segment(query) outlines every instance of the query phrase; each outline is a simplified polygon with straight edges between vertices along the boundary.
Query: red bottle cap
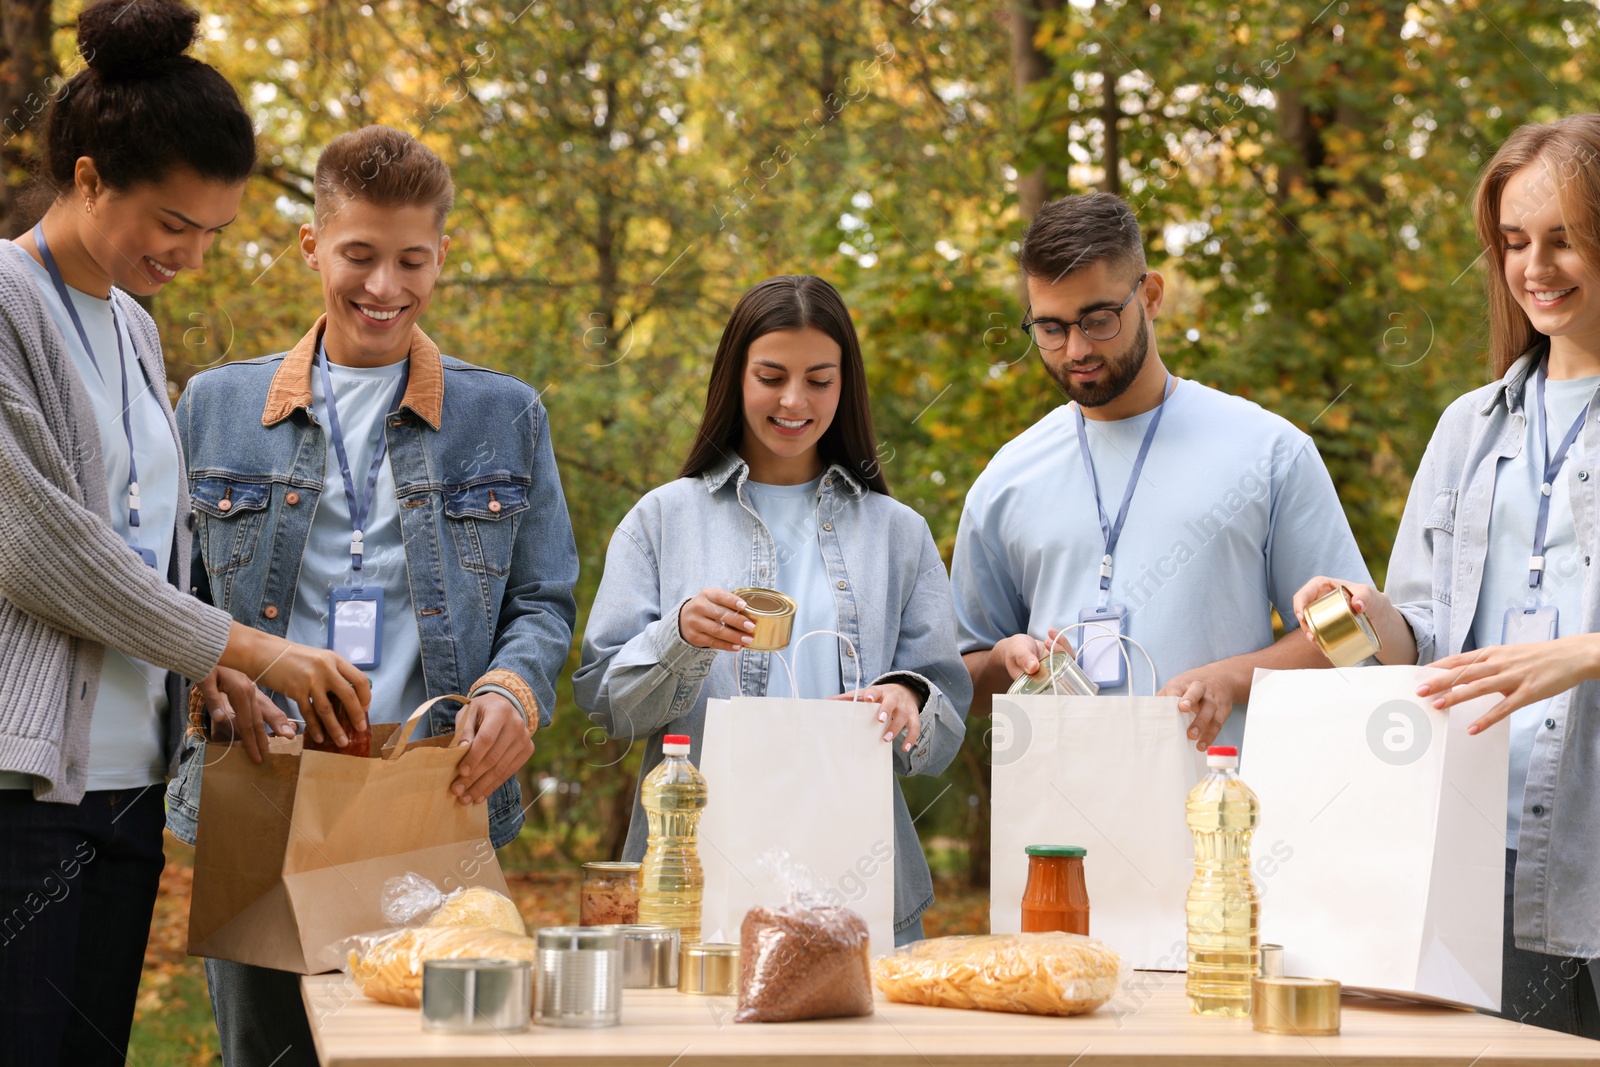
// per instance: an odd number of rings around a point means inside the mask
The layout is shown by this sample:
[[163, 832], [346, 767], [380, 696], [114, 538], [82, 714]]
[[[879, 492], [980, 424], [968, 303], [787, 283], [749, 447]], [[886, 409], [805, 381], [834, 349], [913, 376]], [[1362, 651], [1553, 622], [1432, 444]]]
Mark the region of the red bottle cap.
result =
[[1207, 756], [1238, 756], [1238, 750], [1236, 746], [1212, 746], [1207, 749]]
[[676, 734], [664, 735], [663, 742], [664, 745], [691, 745], [691, 739], [688, 735]]

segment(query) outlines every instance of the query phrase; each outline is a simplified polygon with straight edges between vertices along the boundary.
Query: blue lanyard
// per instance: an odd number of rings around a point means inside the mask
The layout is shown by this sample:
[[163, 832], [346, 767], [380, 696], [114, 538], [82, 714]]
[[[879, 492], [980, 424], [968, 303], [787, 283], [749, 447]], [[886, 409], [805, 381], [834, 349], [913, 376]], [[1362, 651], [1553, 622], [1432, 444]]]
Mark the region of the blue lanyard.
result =
[[1529, 587], [1537, 590], [1541, 585], [1545, 564], [1544, 553], [1553, 487], [1570, 449], [1587, 419], [1592, 403], [1586, 404], [1561, 441], [1554, 455], [1549, 450], [1547, 415], [1545, 405], [1545, 367], [1542, 361], [1535, 373], [1537, 400], [1538, 438], [1543, 452], [1544, 466], [1538, 504], [1533, 547], [1529, 562]]
[[1109, 518], [1102, 502], [1097, 476], [1089, 448], [1085, 419], [1080, 405], [1075, 405], [1074, 409], [1082, 459], [1094, 491], [1105, 546], [1100, 568], [1100, 592], [1099, 605], [1103, 608], [1109, 603], [1114, 555], [1142, 469], [1162, 417], [1164, 406], [1173, 389], [1173, 381], [1169, 373], [1162, 400], [1146, 431], [1126, 487], [1118, 515], [1114, 523]]
[[[378, 420], [372, 437], [374, 451], [363, 495], [358, 498], [337, 413], [335, 394], [325, 349], [319, 345], [317, 357], [325, 394], [330, 433], [341, 470], [352, 526], [352, 570], [358, 574], [362, 570], [363, 533], [378, 478], [387, 453], [387, 438], [383, 428], [388, 415]], [[409, 376], [409, 361], [401, 371], [389, 410], [390, 415], [397, 411], [405, 393]]]
[[[111, 309], [113, 330], [118, 346], [118, 366], [121, 373], [122, 403], [121, 418], [129, 452], [129, 476], [127, 494], [130, 527], [136, 529], [140, 526], [140, 499], [134, 442], [131, 426], [131, 405], [121, 327], [112, 302]], [[36, 246], [59, 297], [70, 317], [82, 345], [103, 382], [104, 376], [68, 287], [48, 246], [41, 222], [35, 225], [32, 231]]]

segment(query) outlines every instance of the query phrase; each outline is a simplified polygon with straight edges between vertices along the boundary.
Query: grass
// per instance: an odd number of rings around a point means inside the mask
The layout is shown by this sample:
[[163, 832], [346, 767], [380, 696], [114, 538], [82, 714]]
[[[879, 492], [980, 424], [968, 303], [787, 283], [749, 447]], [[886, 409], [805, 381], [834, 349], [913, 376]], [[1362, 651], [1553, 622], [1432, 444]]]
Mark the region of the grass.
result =
[[[129, 1067], [190, 1067], [222, 1064], [201, 960], [187, 955], [187, 923], [193, 876], [193, 849], [166, 835], [166, 863], [154, 917], [136, 1009], [128, 1060]], [[580, 867], [560, 857], [548, 843], [527, 830], [524, 835], [498, 854], [513, 896], [530, 928], [577, 923]], [[963, 933], [985, 933], [988, 929], [988, 891], [967, 889], [954, 877], [935, 873], [936, 904], [923, 916], [926, 937]], [[942, 854], [934, 870], [953, 870], [960, 865]]]

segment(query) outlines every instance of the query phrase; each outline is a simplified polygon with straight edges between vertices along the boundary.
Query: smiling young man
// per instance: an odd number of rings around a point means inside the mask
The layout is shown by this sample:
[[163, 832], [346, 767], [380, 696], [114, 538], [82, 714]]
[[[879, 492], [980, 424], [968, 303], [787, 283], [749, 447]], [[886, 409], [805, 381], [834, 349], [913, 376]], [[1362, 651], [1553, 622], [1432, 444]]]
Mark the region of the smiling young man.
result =
[[[470, 749], [451, 788], [463, 803], [489, 802], [490, 841], [498, 848], [514, 837], [523, 820], [516, 773], [533, 751], [531, 732], [550, 721], [556, 685], [572, 639], [577, 556], [542, 406], [534, 391], [516, 378], [443, 356], [417, 323], [429, 304], [450, 243], [442, 228], [454, 196], [449, 171], [434, 153], [401, 131], [374, 125], [334, 139], [317, 162], [314, 222], [301, 228], [302, 258], [321, 278], [325, 312], [290, 352], [217, 368], [193, 380], [176, 409], [196, 511], [196, 594], [261, 629], [337, 650], [371, 677], [373, 722], [398, 722], [429, 698], [461, 692], [472, 699], [459, 713], [436, 707], [429, 725], [435, 733], [453, 730]], [[225, 1061], [232, 1067], [317, 1063], [294, 974], [207, 959], [207, 973]], [[269, 730], [289, 737], [298, 729], [343, 748], [352, 738], [315, 720], [298, 725], [264, 695], [241, 706], [228, 700], [238, 681], [218, 672], [199, 687], [213, 725], [240, 737], [254, 759]], [[197, 745], [170, 791], [169, 824], [180, 838], [194, 841], [204, 749]]]
[[[1024, 236], [1021, 258], [1031, 304], [1028, 325], [1048, 374], [1072, 403], [1057, 408], [1000, 450], [967, 495], [951, 571], [962, 649], [981, 707], [1022, 673], [1035, 673], [1055, 631], [1085, 621], [1097, 629], [1067, 633], [1074, 646], [1100, 628], [1126, 634], [1148, 649], [1156, 669], [1155, 687], [1193, 715], [1189, 735], [1203, 749], [1227, 724], [1226, 741], [1242, 736], [1242, 715], [1229, 722], [1230, 711], [1247, 700], [1254, 668], [1327, 667], [1328, 660], [1293, 633], [1273, 644], [1272, 607], [1293, 627], [1292, 599], [1302, 583], [1336, 559], [1350, 576], [1367, 573], [1325, 468], [1309, 436], [1249, 401], [1170, 375], [1160, 357], [1153, 325], [1163, 304], [1164, 279], [1147, 266], [1136, 219], [1124, 200], [1105, 193], [1059, 199], [1042, 207]], [[1129, 692], [1117, 641], [1089, 641], [1084, 659], [1104, 692]], [[1151, 684], [1134, 654], [1137, 691]]]

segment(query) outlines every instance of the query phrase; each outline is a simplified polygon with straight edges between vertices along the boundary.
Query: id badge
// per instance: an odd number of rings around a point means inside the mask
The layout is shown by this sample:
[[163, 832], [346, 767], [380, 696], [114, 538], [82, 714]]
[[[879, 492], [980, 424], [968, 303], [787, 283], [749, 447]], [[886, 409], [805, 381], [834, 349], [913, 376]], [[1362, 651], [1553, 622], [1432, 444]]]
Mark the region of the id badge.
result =
[[158, 561], [156, 552], [152, 549], [142, 547], [134, 545], [129, 545], [130, 549], [139, 557], [144, 564], [153, 569], [158, 569]]
[[1127, 633], [1127, 608], [1117, 604], [1110, 604], [1104, 607], [1087, 609], [1079, 614], [1079, 623], [1084, 624], [1078, 632], [1079, 664], [1090, 679], [1103, 689], [1119, 687], [1127, 683], [1126, 672], [1127, 661], [1123, 652], [1123, 643], [1118, 639]]
[[1535, 608], [1526, 609], [1512, 608], [1507, 610], [1504, 620], [1502, 638], [1502, 645], [1533, 643], [1554, 640], [1557, 632], [1558, 610], [1554, 605], [1546, 605]]
[[351, 588], [342, 586], [331, 591], [328, 621], [328, 648], [342, 656], [358, 669], [366, 670], [379, 667], [381, 660], [383, 593], [380, 587]]

